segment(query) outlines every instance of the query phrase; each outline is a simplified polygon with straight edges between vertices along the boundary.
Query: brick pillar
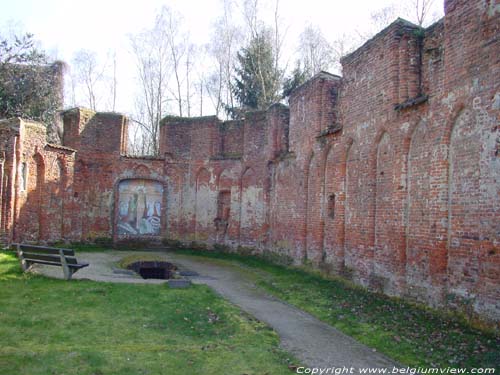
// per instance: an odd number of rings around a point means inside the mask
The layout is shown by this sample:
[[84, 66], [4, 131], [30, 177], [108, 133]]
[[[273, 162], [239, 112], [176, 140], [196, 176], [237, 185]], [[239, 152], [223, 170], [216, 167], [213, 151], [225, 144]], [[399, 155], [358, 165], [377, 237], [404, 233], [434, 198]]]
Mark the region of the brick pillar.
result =
[[409, 98], [413, 98], [417, 97], [420, 93], [420, 66], [421, 62], [420, 51], [420, 42], [419, 37], [412, 37], [408, 42], [409, 63], [408, 86], [408, 92]]
[[409, 37], [406, 35], [402, 35], [399, 45], [399, 103], [402, 103], [409, 99], [408, 89], [409, 69], [408, 47], [409, 41]]
[[389, 73], [391, 78], [392, 86], [391, 97], [390, 99], [392, 104], [399, 104], [399, 70], [400, 52], [399, 52], [401, 40], [401, 36], [395, 36], [391, 42], [390, 48], [391, 54], [391, 61], [389, 69]]

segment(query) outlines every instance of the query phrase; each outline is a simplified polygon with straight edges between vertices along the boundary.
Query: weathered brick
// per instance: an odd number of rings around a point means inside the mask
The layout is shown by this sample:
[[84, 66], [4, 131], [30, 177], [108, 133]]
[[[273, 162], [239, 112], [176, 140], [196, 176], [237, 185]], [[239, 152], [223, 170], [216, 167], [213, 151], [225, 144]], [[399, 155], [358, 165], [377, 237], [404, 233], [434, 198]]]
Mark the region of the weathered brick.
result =
[[[425, 30], [399, 19], [342, 60], [343, 78], [322, 72], [291, 93], [290, 108], [277, 104], [264, 111], [247, 113], [243, 120], [223, 122], [214, 117], [163, 119], [159, 158], [139, 158], [125, 155], [127, 120], [123, 115], [76, 109], [64, 112], [64, 146], [47, 145], [44, 126], [18, 119], [0, 121], [1, 173], [1, 230], [12, 241], [92, 240], [98, 237], [111, 237], [116, 241], [132, 237], [173, 240], [273, 252], [345, 276], [372, 289], [425, 302], [433, 306], [462, 307], [494, 322], [500, 319], [500, 76], [499, 7], [491, 0], [447, 0], [445, 18]], [[142, 192], [156, 189], [152, 199]], [[129, 198], [120, 201], [120, 191]]]

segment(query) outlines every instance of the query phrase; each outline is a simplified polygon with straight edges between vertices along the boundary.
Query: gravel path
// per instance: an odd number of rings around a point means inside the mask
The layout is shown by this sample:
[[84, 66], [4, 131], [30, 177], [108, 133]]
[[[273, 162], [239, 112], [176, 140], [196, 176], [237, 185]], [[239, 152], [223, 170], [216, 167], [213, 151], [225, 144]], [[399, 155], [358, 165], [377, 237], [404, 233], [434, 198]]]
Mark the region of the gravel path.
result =
[[[219, 294], [255, 317], [271, 326], [280, 335], [282, 347], [297, 357], [306, 366], [319, 368], [344, 367], [349, 369], [342, 373], [358, 373], [360, 368], [385, 368], [402, 367], [395, 362], [299, 309], [270, 296], [253, 284], [239, 266], [222, 264], [205, 258], [191, 257], [173, 253], [158, 252], [149, 254], [158, 254], [185, 270], [193, 271], [199, 275], [189, 277], [193, 283], [208, 285]], [[164, 280], [145, 280], [136, 275], [125, 273], [116, 265], [121, 258], [138, 252], [111, 251], [104, 253], [77, 253], [78, 259], [83, 262], [89, 262], [90, 266], [74, 274], [74, 279], [89, 279], [99, 281], [137, 283], [164, 283]], [[62, 271], [55, 267], [36, 267], [43, 274], [54, 277], [62, 277]], [[322, 374], [335, 373], [331, 370]]]

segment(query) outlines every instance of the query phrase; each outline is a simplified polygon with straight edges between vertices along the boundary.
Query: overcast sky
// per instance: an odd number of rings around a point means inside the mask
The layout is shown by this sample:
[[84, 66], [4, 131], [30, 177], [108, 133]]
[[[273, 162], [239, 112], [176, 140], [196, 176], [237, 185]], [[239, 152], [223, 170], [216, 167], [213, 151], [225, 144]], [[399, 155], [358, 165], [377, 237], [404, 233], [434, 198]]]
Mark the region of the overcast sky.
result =
[[[144, 0], [136, 1], [92, 0], [81, 1], [65, 0], [0, 0], [0, 29], [5, 29], [9, 23], [24, 31], [33, 33], [44, 49], [56, 58], [70, 62], [75, 51], [82, 49], [94, 50], [103, 57], [111, 50], [116, 51], [118, 58], [118, 75], [119, 81], [118, 102], [118, 111], [129, 112], [132, 101], [129, 82], [133, 81], [135, 75], [130, 50], [129, 35], [136, 33], [151, 25], [158, 10], [164, 4], [183, 14], [183, 22], [189, 31], [192, 42], [199, 45], [208, 44], [212, 23], [221, 12], [221, 0]], [[343, 34], [356, 34], [363, 33], [371, 22], [371, 15], [380, 9], [399, 2], [392, 0], [280, 0], [280, 12], [283, 29], [287, 29], [286, 40], [286, 48], [291, 55], [296, 46], [298, 36], [305, 26], [309, 24], [319, 27], [327, 39], [334, 40]], [[443, 0], [434, 0], [433, 9], [435, 16], [442, 16]], [[262, 5], [271, 12], [275, 0], [262, 1]]]

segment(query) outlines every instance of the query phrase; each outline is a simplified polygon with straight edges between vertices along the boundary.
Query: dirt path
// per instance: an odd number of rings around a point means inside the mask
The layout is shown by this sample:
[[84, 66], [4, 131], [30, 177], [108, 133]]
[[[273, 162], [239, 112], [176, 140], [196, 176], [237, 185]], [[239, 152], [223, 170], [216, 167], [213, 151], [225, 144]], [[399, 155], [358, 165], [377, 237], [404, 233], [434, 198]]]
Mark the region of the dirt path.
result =
[[[171, 253], [158, 253], [182, 268], [195, 272], [199, 275], [190, 277], [193, 283], [205, 284], [230, 301], [255, 317], [271, 326], [280, 335], [282, 347], [297, 357], [305, 365], [312, 367], [326, 368], [335, 367], [346, 367], [350, 371], [342, 373], [358, 373], [358, 368], [388, 368], [392, 370], [393, 366], [400, 367], [397, 363], [378, 353], [301, 310], [268, 295], [263, 291], [255, 286], [252, 282], [238, 266], [228, 265], [204, 258], [192, 257]], [[92, 265], [76, 273], [74, 279], [90, 279], [99, 281], [153, 283], [163, 282], [159, 280], [144, 280], [139, 277], [122, 273], [115, 264], [124, 257], [134, 252], [111, 251], [104, 253], [79, 253], [78, 258]], [[45, 274], [56, 277], [60, 271], [54, 267], [43, 267], [39, 269]]]

